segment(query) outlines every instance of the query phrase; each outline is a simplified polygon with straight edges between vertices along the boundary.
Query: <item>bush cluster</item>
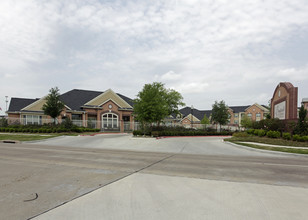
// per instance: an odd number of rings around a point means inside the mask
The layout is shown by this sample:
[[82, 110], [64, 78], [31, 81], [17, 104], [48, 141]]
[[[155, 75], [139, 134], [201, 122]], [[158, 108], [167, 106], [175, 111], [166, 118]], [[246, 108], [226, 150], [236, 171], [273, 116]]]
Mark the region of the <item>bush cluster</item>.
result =
[[[272, 138], [281, 138], [285, 140], [290, 140], [302, 142], [308, 141], [308, 136], [303, 136], [296, 134], [295, 133], [292, 137], [292, 134], [288, 132], [283, 132], [281, 136], [281, 132], [277, 131], [273, 131], [271, 130], [266, 132], [265, 130], [259, 129], [250, 129], [246, 131], [247, 135], [254, 135], [259, 136], [261, 137], [266, 135], [267, 137]], [[243, 137], [245, 136], [241, 136], [235, 135], [234, 136], [239, 137]], [[241, 132], [244, 133], [246, 132]]]
[[15, 126], [1, 127], [0, 128], [0, 132], [19, 133], [56, 133], [75, 132], [79, 133], [88, 132], [99, 132], [100, 130], [101, 129], [97, 129], [81, 127], [74, 126], [70, 128], [66, 128], [62, 126], [50, 126], [46, 125], [42, 126], [34, 125], [29, 126], [25, 125], [13, 125]]

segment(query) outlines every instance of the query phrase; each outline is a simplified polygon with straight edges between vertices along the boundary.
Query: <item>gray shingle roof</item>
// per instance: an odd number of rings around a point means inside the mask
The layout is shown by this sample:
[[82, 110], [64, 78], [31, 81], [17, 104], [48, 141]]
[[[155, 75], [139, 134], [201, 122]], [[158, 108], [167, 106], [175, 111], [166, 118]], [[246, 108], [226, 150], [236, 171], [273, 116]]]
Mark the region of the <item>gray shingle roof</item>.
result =
[[[103, 93], [103, 92], [98, 91], [82, 90], [78, 89], [74, 89], [72, 90], [67, 92], [61, 95], [60, 96], [60, 100], [64, 102], [67, 106], [73, 110], [78, 111], [82, 111], [84, 110], [80, 107], [82, 106], [86, 103]], [[8, 112], [9, 111], [19, 111], [23, 108], [29, 105], [38, 100], [38, 99], [15, 98], [12, 98], [10, 104]], [[133, 100], [121, 94], [117, 93], [120, 97], [130, 105], [133, 106]]]
[[246, 109], [252, 105], [247, 105], [245, 106], [227, 106], [231, 109], [232, 109], [234, 113], [246, 112], [245, 111]]
[[99, 95], [103, 93], [103, 92], [94, 91], [75, 89], [72, 90], [65, 93], [60, 96], [60, 100], [64, 102], [67, 106], [73, 110], [80, 111], [82, 111], [81, 105], [82, 106], [89, 101], [93, 99]]
[[184, 118], [185, 117], [190, 114], [192, 113], [194, 116], [200, 120], [201, 120], [204, 118], [204, 114], [205, 115], [209, 118], [211, 114], [212, 111], [210, 110], [200, 110], [193, 108], [195, 109], [191, 110], [191, 107], [185, 107], [179, 110], [181, 114], [182, 114]]
[[10, 112], [19, 111], [25, 107], [33, 103], [39, 99], [34, 99], [20, 98], [16, 98], [14, 97], [12, 98], [11, 99], [8, 111]]

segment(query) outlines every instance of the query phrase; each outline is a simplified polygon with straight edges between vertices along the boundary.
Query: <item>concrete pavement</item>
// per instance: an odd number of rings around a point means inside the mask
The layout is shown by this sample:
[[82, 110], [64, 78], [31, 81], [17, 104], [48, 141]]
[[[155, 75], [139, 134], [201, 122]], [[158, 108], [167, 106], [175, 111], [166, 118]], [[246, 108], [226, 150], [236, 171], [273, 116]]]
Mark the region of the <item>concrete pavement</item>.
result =
[[266, 185], [262, 184], [242, 183], [209, 180], [181, 177], [175, 177], [145, 174], [134, 174], [126, 178], [68, 203], [34, 218], [36, 220], [61, 220], [72, 219], [76, 220], [93, 219], [113, 219], [154, 220], [159, 219], [164, 220], [177, 219], [175, 220], [200, 219], [257, 220], [277, 220], [302, 220], [307, 219], [308, 213], [307, 205], [308, 203], [308, 189], [295, 187]]
[[168, 138], [161, 139], [149, 138], [135, 138], [127, 134], [102, 134], [104, 135], [88, 136], [69, 136], [47, 139], [33, 144], [59, 146], [69, 146], [77, 148], [102, 149], [123, 150], [129, 150], [147, 152], [177, 153], [189, 154], [216, 155], [250, 156], [271, 156], [269, 157], [278, 156], [284, 156], [277, 154], [271, 154], [271, 152], [253, 151], [242, 147], [230, 146], [229, 144], [223, 143], [223, 137], [190, 137]]
[[[284, 216], [291, 217], [291, 210], [295, 210], [293, 219], [302, 219], [302, 213], [306, 216], [306, 211], [300, 211], [302, 204], [297, 204], [296, 199], [301, 203], [307, 203], [303, 196], [307, 199], [308, 172], [308, 158], [294, 155], [283, 155], [249, 150], [243, 147], [238, 147], [222, 142], [222, 138], [174, 138], [157, 140], [153, 139], [135, 139], [127, 135], [107, 135], [95, 137], [82, 137], [60, 138], [33, 144], [0, 144], [0, 211], [2, 219], [26, 219], [35, 216], [41, 219], [47, 218], [62, 219], [152, 219], [204, 219], [204, 216], [209, 219], [243, 219], [249, 215], [258, 220], [261, 213], [266, 213], [263, 219], [280, 219]], [[284, 203], [274, 208], [272, 213], [267, 204], [274, 202], [278, 204], [280, 200]], [[292, 204], [284, 200], [290, 196]], [[245, 204], [252, 209], [246, 210]], [[98, 197], [86, 197], [98, 194]], [[83, 198], [91, 198], [85, 202]], [[286, 206], [290, 205], [289, 211]]]

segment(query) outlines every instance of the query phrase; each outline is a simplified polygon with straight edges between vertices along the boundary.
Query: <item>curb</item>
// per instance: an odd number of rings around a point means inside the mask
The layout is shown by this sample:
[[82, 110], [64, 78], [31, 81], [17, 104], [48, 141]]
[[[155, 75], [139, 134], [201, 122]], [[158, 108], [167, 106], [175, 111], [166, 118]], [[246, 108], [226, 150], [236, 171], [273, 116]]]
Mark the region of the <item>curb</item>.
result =
[[288, 156], [303, 157], [307, 158], [308, 156], [308, 155], [304, 154], [289, 153], [285, 152], [277, 151], [267, 150], [255, 148], [250, 147], [242, 145], [236, 144], [228, 141], [224, 141], [223, 139], [223, 142], [234, 146], [239, 148], [243, 148], [247, 150], [252, 151], [264, 153], [276, 155], [278, 154], [279, 156], [279, 154], [284, 156]]

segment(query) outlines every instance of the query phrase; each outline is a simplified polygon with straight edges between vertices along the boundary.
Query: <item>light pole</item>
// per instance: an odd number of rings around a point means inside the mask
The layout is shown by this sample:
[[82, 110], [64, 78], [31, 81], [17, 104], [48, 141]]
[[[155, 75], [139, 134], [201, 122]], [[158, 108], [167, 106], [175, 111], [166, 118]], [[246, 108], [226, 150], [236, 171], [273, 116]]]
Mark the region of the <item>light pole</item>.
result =
[[8, 100], [8, 96], [5, 96], [6, 100], [5, 99], [6, 105], [6, 111], [7, 113], [7, 108]]
[[191, 107], [191, 128], [193, 128], [193, 104]]

